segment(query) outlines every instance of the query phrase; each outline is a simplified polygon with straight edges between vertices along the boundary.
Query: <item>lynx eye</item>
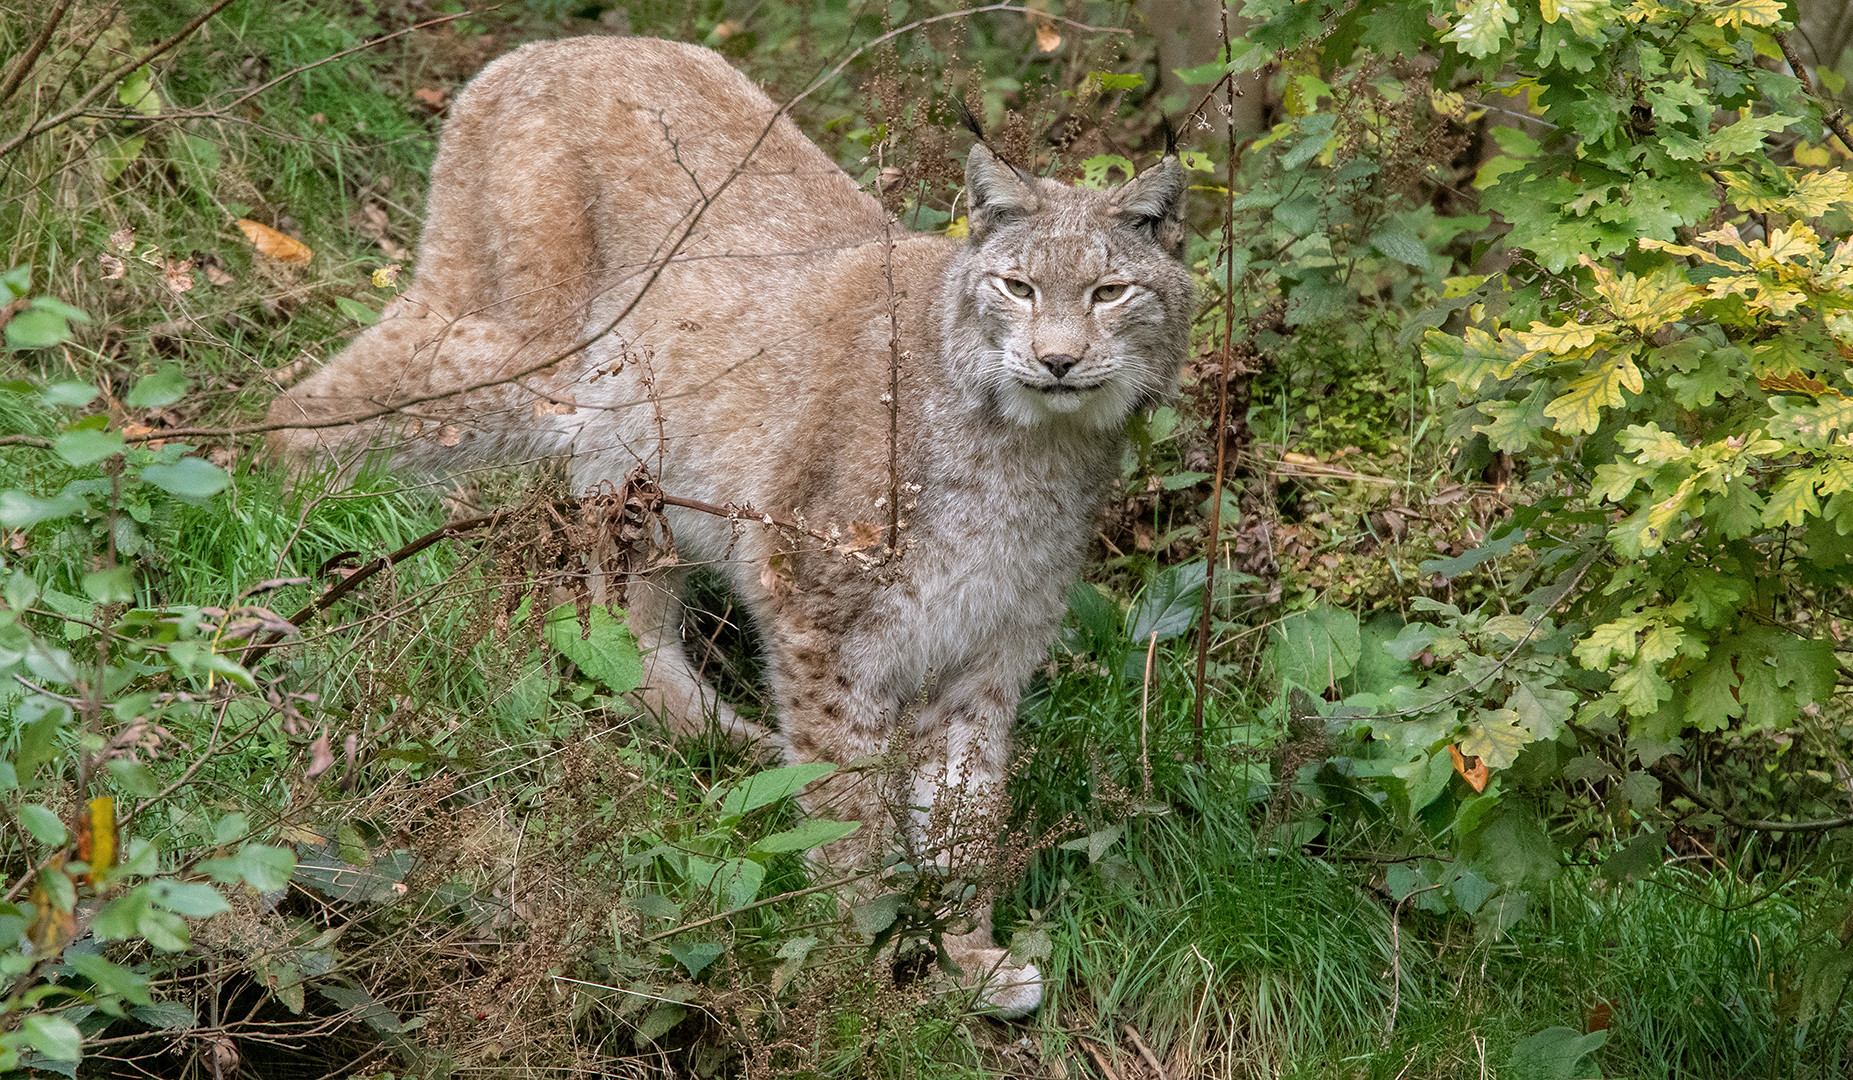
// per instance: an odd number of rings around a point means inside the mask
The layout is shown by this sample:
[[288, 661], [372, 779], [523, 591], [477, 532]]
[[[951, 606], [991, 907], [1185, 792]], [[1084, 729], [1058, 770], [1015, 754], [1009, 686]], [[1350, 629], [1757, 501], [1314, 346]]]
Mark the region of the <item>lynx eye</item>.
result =
[[1005, 288], [1011, 295], [1021, 299], [1030, 299], [1034, 297], [1035, 291], [1031, 285], [1018, 279], [1004, 278], [1003, 283]]
[[1128, 286], [1124, 284], [1108, 284], [1096, 288], [1091, 295], [1094, 303], [1110, 303], [1123, 297], [1127, 291]]

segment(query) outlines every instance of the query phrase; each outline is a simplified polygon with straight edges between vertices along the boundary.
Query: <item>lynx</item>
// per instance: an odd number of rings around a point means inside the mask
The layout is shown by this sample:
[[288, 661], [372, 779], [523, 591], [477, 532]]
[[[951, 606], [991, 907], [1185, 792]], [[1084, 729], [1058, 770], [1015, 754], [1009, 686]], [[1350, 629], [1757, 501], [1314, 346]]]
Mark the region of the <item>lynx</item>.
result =
[[[1118, 474], [1128, 416], [1171, 391], [1187, 347], [1194, 284], [1181, 261], [1184, 173], [1173, 155], [1114, 190], [1086, 190], [1026, 174], [978, 141], [966, 161], [968, 239], [907, 234], [740, 73], [706, 49], [660, 40], [597, 38], [528, 45], [488, 65], [458, 97], [442, 134], [413, 284], [388, 313], [317, 373], [272, 403], [273, 451], [290, 460], [384, 452], [392, 465], [446, 475], [468, 465], [565, 456], [579, 491], [648, 469], [665, 493], [803, 523], [808, 533], [673, 508], [675, 563], [627, 583], [631, 624], [647, 659], [643, 706], [685, 731], [708, 723], [771, 746], [789, 762], [864, 763], [908, 744], [913, 778], [896, 816], [868, 769], [844, 768], [800, 796], [807, 813], [864, 823], [860, 833], [824, 852], [830, 869], [879, 857], [928, 826], [955, 830], [943, 808], [1002, 788], [1019, 693], [1050, 647], [1109, 485]], [[717, 567], [752, 618], [777, 712], [775, 733], [743, 719], [700, 678], [681, 647], [683, 578], [692, 564]], [[947, 949], [996, 1014], [1023, 1015], [1040, 1004], [1042, 976], [993, 943], [988, 904]]]

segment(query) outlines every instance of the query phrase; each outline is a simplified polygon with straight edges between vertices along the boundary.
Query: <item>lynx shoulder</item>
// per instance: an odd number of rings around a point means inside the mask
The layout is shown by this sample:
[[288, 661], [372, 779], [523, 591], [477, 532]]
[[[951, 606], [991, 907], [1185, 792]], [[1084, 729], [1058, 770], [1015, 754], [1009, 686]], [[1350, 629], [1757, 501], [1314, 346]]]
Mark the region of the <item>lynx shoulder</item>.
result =
[[[887, 845], [947, 846], [1001, 786], [1020, 688], [1048, 651], [1120, 454], [1128, 415], [1170, 392], [1187, 346], [1194, 287], [1181, 261], [1183, 173], [1173, 156], [1110, 192], [1072, 187], [1020, 171], [978, 143], [966, 162], [969, 239], [908, 235], [738, 72], [708, 50], [659, 40], [595, 38], [526, 46], [489, 65], [457, 99], [440, 143], [413, 285], [387, 316], [271, 407], [274, 452], [294, 462], [388, 454], [393, 465], [443, 474], [477, 463], [564, 456], [581, 491], [646, 468], [665, 492], [722, 506], [749, 506], [855, 536], [879, 531], [884, 573], [832, 546], [693, 512], [670, 511], [678, 563], [628, 583], [632, 625], [648, 658], [642, 706], [683, 730], [709, 723], [772, 745], [791, 762], [848, 762], [908, 747], [909, 791], [843, 770], [802, 796], [808, 810], [865, 823], [857, 838], [824, 850], [829, 864], [876, 858]], [[682, 651], [680, 591], [686, 566], [717, 567], [752, 618], [776, 705], [776, 732], [744, 720], [701, 679]], [[993, 945], [986, 904], [948, 949], [1000, 1014], [1022, 1014], [1040, 1002], [1040, 976]]]

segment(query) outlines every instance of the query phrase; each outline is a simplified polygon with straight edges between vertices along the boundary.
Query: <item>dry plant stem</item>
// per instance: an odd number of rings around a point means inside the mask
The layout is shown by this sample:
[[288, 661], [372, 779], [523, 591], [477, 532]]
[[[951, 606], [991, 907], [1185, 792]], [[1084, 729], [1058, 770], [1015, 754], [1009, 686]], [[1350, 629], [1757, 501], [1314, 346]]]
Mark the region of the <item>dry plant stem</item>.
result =
[[19, 57], [7, 75], [4, 83], [0, 83], [0, 104], [4, 104], [25, 80], [40, 55], [48, 44], [74, 0], [57, 0], [38, 36]]
[[[1204, 757], [1203, 722], [1215, 572], [1221, 544], [1222, 500], [1226, 469], [1228, 389], [1234, 357], [1234, 273], [1233, 192], [1237, 160], [1234, 120], [1236, 88], [1232, 78], [1227, 79], [1230, 118], [1227, 128], [1227, 155], [1223, 236], [1225, 252], [1224, 338], [1219, 369], [1215, 434], [1216, 460], [1212, 486], [1210, 522], [1206, 546], [1206, 573], [1198, 628], [1193, 713], [1194, 758], [1200, 763]], [[1227, 3], [1221, 11], [1221, 38], [1225, 52], [1229, 45]]]
[[1391, 923], [1392, 955], [1391, 977], [1392, 997], [1383, 1038], [1383, 1046], [1388, 1047], [1392, 1039], [1400, 1001], [1401, 968], [1400, 933], [1400, 915], [1406, 902], [1418, 895], [1441, 888], [1440, 883], [1409, 892], [1393, 906]]
[[1119, 1075], [1102, 1052], [1085, 1039], [1085, 1037], [1081, 1037], [1080, 1044], [1082, 1048], [1094, 1062], [1106, 1080], [1121, 1080]]
[[0, 157], [6, 156], [36, 136], [57, 127], [82, 114], [90, 102], [112, 87], [124, 76], [167, 52], [193, 34], [198, 28], [233, 2], [233, 0], [218, 0], [208, 10], [197, 16], [173, 35], [131, 61], [109, 72], [86, 92], [73, 106], [41, 122], [29, 126], [4, 144], [0, 144]]
[[[1818, 99], [1819, 93], [1804, 63], [1794, 50], [1785, 33], [1774, 33], [1773, 36], [1786, 60], [1800, 84], [1804, 93]], [[1829, 113], [1823, 104], [1823, 122], [1841, 141], [1849, 151], [1853, 151], [1853, 136], [1842, 119], [1843, 110], [1836, 109]]]
[[1146, 1063], [1152, 1070], [1156, 1080], [1170, 1080], [1168, 1072], [1152, 1050], [1134, 1027], [1128, 1023], [1123, 1025], [1124, 1032]]

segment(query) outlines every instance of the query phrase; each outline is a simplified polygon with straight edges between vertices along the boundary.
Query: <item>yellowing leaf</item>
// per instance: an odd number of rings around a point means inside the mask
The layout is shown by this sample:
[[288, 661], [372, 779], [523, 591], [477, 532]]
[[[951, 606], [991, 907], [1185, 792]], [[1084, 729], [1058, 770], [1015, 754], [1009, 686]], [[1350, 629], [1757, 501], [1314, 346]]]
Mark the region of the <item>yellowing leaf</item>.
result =
[[1784, 11], [1782, 0], [1733, 0], [1718, 7], [1714, 15], [1715, 25], [1736, 27], [1751, 26], [1771, 26], [1781, 21]]
[[1478, 710], [1473, 721], [1468, 722], [1467, 734], [1459, 743], [1460, 753], [1479, 758], [1487, 769], [1500, 769], [1510, 767], [1526, 744], [1533, 741], [1534, 736], [1516, 710], [1507, 708]]
[[1454, 25], [1441, 39], [1459, 44], [1462, 51], [1475, 58], [1485, 57], [1496, 51], [1508, 32], [1508, 24], [1517, 22], [1519, 15], [1508, 0], [1468, 0]]
[[1809, 516], [1819, 516], [1820, 506], [1815, 490], [1818, 475], [1812, 470], [1791, 475], [1770, 495], [1763, 511], [1762, 519], [1765, 526], [1803, 525]]
[[1592, 370], [1572, 381], [1567, 387], [1565, 393], [1546, 405], [1544, 414], [1557, 421], [1556, 430], [1571, 435], [1592, 432], [1600, 425], [1601, 409], [1623, 405], [1621, 390], [1625, 388], [1639, 394], [1643, 388], [1642, 377], [1629, 352], [1618, 350]]
[[1598, 280], [1595, 290], [1605, 298], [1616, 316], [1642, 332], [1649, 333], [1675, 320], [1705, 294], [1690, 284], [1678, 268], [1669, 266], [1642, 278], [1628, 272], [1607, 283]]
[[1450, 743], [1448, 750], [1455, 771], [1477, 792], [1483, 792], [1489, 777], [1489, 769], [1486, 763], [1477, 756], [1469, 757], [1463, 754], [1459, 746]]
[[246, 219], [239, 219], [236, 224], [259, 253], [281, 263], [299, 265], [306, 265], [312, 260], [313, 254], [310, 248], [298, 240], [260, 223]]
[[1595, 341], [1597, 332], [1602, 327], [1569, 322], [1556, 326], [1534, 320], [1529, 331], [1515, 333], [1515, 338], [1528, 353], [1547, 351], [1560, 356], [1575, 349], [1590, 347]]

